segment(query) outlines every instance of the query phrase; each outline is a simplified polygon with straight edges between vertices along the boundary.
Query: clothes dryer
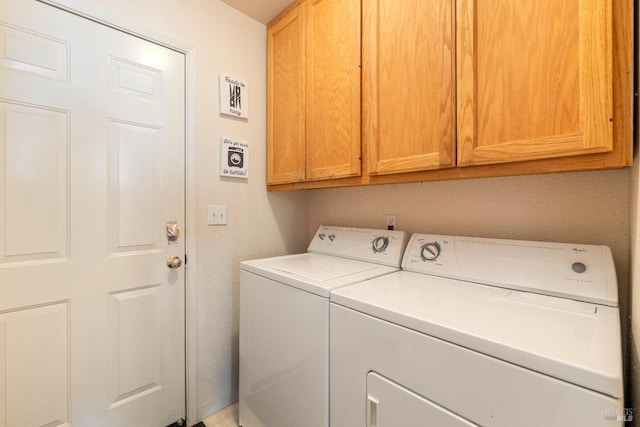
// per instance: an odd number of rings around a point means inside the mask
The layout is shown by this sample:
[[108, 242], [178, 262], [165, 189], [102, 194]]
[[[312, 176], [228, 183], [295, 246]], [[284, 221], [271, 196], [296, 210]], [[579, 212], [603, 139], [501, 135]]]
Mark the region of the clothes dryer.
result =
[[321, 225], [313, 238], [306, 253], [242, 262], [240, 274], [240, 384], [239, 409], [240, 425], [244, 427], [328, 427], [329, 409], [329, 298], [332, 291], [341, 287], [394, 272], [399, 270], [404, 250], [409, 236], [405, 232], [329, 226]]
[[330, 419], [331, 427], [462, 426], [607, 426], [620, 425], [634, 415], [623, 404], [622, 353], [616, 277], [611, 252], [607, 246], [562, 244], [414, 234], [406, 249], [401, 271], [337, 290], [331, 294]]

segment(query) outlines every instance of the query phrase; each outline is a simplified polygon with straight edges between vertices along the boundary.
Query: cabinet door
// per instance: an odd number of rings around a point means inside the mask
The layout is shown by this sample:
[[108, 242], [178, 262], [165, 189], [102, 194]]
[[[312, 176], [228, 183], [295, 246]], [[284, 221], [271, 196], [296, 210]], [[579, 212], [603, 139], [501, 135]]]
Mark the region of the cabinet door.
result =
[[420, 0], [365, 0], [363, 8], [363, 114], [364, 136], [369, 154], [369, 173], [373, 175], [433, 169], [455, 166], [454, 43], [453, 0], [426, 1]]
[[309, 0], [305, 3], [307, 8], [307, 105], [306, 154], [307, 180], [316, 180], [360, 175], [361, 151], [360, 128], [360, 0]]
[[458, 165], [462, 166], [519, 161], [608, 151], [612, 151], [612, 45], [611, 14], [612, 0], [539, 0], [535, 1], [501, 0], [457, 0]]
[[267, 58], [267, 103], [267, 183], [272, 184], [292, 183], [304, 181], [305, 176], [305, 22], [304, 5], [300, 5], [269, 25], [267, 32], [268, 53]]

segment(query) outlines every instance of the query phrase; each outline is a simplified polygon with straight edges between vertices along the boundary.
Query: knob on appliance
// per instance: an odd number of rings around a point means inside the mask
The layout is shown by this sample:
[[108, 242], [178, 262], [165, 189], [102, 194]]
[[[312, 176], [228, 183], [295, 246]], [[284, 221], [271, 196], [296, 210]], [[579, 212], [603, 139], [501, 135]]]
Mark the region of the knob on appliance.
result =
[[437, 242], [429, 242], [422, 245], [420, 254], [423, 261], [431, 261], [436, 259], [440, 255], [441, 251], [441, 245]]
[[372, 248], [375, 253], [383, 252], [388, 246], [389, 244], [389, 238], [385, 236], [379, 236], [374, 239], [372, 243]]

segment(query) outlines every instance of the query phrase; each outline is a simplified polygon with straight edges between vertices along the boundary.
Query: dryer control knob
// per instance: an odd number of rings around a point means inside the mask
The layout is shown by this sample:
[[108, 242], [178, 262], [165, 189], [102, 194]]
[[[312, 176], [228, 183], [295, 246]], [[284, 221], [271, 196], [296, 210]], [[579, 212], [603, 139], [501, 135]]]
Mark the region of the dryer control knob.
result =
[[423, 261], [431, 261], [436, 259], [440, 255], [441, 251], [441, 245], [437, 242], [429, 242], [422, 245], [420, 254]]

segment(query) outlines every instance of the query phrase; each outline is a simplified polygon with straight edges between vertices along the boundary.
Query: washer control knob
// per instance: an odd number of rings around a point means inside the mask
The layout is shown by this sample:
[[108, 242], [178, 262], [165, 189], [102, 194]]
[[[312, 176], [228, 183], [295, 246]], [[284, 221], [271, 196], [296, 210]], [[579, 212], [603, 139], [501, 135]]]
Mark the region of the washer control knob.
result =
[[423, 261], [431, 261], [436, 259], [440, 255], [441, 251], [441, 245], [437, 242], [429, 242], [422, 245], [420, 254]]
[[372, 248], [374, 253], [379, 253], [385, 251], [389, 244], [389, 238], [385, 236], [379, 236], [374, 239], [372, 243]]

